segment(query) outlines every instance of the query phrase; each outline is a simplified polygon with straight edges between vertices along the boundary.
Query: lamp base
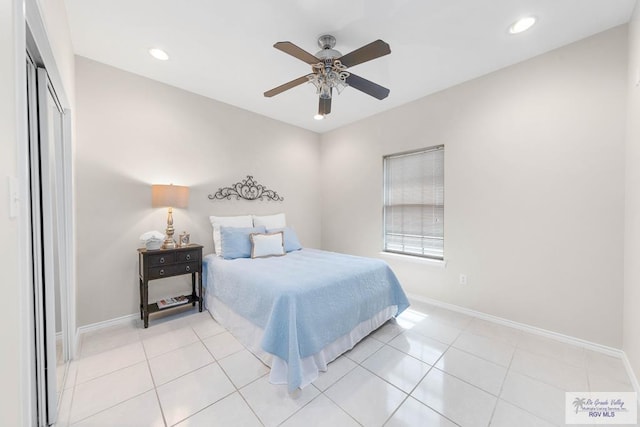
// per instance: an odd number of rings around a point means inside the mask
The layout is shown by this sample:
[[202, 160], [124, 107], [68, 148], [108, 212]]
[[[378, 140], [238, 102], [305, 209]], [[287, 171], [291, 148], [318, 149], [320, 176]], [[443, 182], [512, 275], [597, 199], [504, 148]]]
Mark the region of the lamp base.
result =
[[177, 245], [174, 239], [169, 237], [167, 237], [164, 241], [161, 247], [163, 249], [174, 249], [178, 246]]
[[172, 208], [170, 206], [168, 209], [167, 226], [165, 234], [165, 239], [162, 245], [161, 249], [175, 249], [177, 246], [175, 241], [173, 238], [174, 232], [172, 212]]

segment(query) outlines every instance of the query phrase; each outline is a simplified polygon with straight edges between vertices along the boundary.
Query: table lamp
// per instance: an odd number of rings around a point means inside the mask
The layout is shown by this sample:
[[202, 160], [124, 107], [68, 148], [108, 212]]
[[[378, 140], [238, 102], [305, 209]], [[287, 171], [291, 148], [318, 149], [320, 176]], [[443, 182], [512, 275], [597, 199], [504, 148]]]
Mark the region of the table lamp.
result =
[[185, 208], [188, 206], [189, 192], [189, 188], [185, 186], [172, 185], [152, 185], [152, 207], [168, 207], [168, 212], [166, 234], [162, 247], [162, 249], [171, 249], [176, 248], [176, 243], [173, 237], [174, 232], [172, 212], [172, 208]]

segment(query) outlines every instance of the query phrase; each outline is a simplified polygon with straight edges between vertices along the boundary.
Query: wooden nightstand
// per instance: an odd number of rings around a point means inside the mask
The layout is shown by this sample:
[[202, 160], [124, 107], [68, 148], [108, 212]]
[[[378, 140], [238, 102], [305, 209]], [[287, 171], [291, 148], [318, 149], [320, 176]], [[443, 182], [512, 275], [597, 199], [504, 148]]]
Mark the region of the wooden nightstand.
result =
[[[202, 253], [203, 245], [191, 244], [179, 248], [171, 249], [148, 250], [144, 248], [138, 249], [139, 258], [140, 313], [144, 323], [144, 327], [148, 328], [148, 314], [182, 306], [191, 303], [193, 307], [198, 301], [200, 313], [202, 310]], [[163, 308], [159, 308], [157, 303], [148, 304], [148, 285], [150, 280], [161, 279], [190, 273], [192, 277], [192, 295], [185, 295], [185, 302]], [[196, 294], [196, 274], [198, 283], [198, 289]]]

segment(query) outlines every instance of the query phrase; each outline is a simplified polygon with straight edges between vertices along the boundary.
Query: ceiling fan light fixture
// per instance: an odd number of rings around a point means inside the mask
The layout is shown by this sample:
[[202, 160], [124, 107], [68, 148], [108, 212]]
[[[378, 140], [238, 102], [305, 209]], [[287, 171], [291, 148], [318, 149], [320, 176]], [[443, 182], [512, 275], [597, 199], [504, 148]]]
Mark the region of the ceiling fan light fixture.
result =
[[165, 61], [169, 59], [169, 55], [163, 50], [158, 48], [153, 48], [149, 49], [149, 54], [155, 58], [159, 60]]
[[532, 16], [527, 16], [519, 19], [512, 24], [509, 28], [509, 34], [518, 34], [528, 30], [536, 23], [536, 17]]
[[320, 98], [325, 99], [331, 99], [332, 96], [331, 91], [331, 86], [327, 84], [323, 84], [319, 89], [319, 94]]
[[263, 95], [269, 98], [306, 82], [314, 85], [319, 99], [318, 113], [313, 117], [317, 120], [323, 120], [331, 111], [332, 98], [334, 89], [339, 94], [348, 86], [352, 87], [379, 100], [386, 98], [390, 90], [379, 85], [349, 72], [348, 68], [392, 53], [389, 45], [381, 40], [374, 41], [345, 55], [334, 49], [336, 39], [330, 35], [322, 35], [318, 40], [318, 45], [323, 49], [314, 56], [289, 41], [276, 42], [273, 47], [306, 63], [311, 66], [312, 72], [267, 91]]
[[325, 63], [320, 63], [313, 65], [314, 73], [307, 76], [310, 83], [311, 83], [316, 87], [318, 96], [323, 99], [330, 99], [332, 96], [332, 89], [336, 89], [339, 95], [347, 85], [346, 80], [350, 74], [346, 71], [346, 67], [341, 64], [339, 60], [331, 60]]

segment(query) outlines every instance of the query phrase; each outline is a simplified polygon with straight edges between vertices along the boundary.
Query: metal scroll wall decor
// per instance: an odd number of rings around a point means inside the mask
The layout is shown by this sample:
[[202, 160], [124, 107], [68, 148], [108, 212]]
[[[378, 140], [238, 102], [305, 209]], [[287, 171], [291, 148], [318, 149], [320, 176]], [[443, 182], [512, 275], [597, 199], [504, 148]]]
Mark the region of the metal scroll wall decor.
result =
[[247, 178], [242, 180], [243, 181], [234, 184], [229, 187], [219, 188], [215, 194], [209, 194], [208, 198], [212, 200], [219, 199], [225, 199], [230, 200], [233, 196], [238, 200], [242, 199], [247, 200], [259, 200], [282, 201], [285, 199], [275, 191], [269, 189], [255, 181], [251, 175], [247, 175]]

